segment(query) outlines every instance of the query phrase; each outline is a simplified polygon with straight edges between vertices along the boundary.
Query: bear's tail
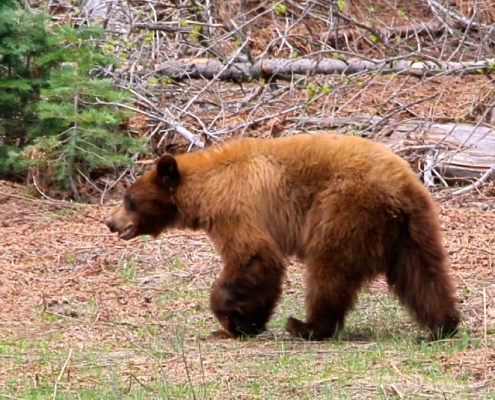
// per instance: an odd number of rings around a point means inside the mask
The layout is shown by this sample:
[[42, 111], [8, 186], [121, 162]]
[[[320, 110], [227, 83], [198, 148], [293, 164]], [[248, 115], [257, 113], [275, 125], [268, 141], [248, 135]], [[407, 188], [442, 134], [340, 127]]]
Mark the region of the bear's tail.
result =
[[395, 256], [387, 272], [387, 279], [388, 283], [399, 300], [414, 316], [420, 325], [430, 331], [432, 340], [452, 335], [456, 332], [460, 319], [459, 312], [456, 307], [457, 302], [454, 282], [448, 271], [446, 254], [442, 241], [438, 219], [433, 201], [427, 193], [422, 198], [415, 201], [423, 204], [413, 204], [404, 216], [404, 220], [399, 232], [394, 252]]

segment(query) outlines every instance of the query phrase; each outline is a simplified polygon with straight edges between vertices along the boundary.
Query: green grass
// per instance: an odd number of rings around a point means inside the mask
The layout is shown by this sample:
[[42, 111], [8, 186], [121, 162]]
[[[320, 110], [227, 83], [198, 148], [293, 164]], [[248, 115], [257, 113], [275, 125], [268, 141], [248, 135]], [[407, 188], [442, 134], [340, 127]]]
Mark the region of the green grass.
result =
[[[119, 351], [93, 346], [83, 351], [74, 350], [71, 356], [70, 365], [58, 379], [68, 356], [68, 350], [47, 351], [47, 342], [1, 344], [1, 356], [4, 361], [8, 356], [11, 364], [38, 371], [33, 381], [32, 376], [8, 380], [1, 393], [20, 398], [45, 399], [52, 398], [57, 381], [57, 399], [110, 398], [182, 398], [186, 399], [235, 398], [262, 398], [266, 399], [291, 398], [307, 399], [322, 398], [398, 398], [399, 393], [417, 398], [423, 395], [430, 398], [443, 398], [444, 393], [455, 394], [455, 398], [468, 398], [475, 394], [469, 375], [453, 376], [443, 368], [441, 360], [445, 355], [460, 350], [457, 340], [423, 346], [406, 339], [391, 339], [380, 342], [358, 343], [339, 341], [324, 343], [308, 343], [286, 340], [272, 336], [261, 339], [244, 341], [210, 342], [187, 336], [183, 331], [177, 331], [174, 337], [157, 337], [155, 332], [149, 344], [142, 348], [132, 345], [128, 349]], [[493, 388], [486, 387], [476, 391], [477, 398], [493, 398]]]
[[[97, 295], [84, 303], [70, 300], [63, 305], [77, 312], [78, 318], [70, 318], [64, 315], [36, 312], [31, 330], [20, 340], [0, 339], [0, 398], [43, 399], [151, 399], [340, 399], [495, 398], [495, 387], [490, 378], [483, 379], [476, 375], [475, 364], [449, 364], [458, 356], [484, 355], [484, 338], [473, 337], [464, 329], [454, 339], [431, 343], [419, 340], [419, 330], [395, 300], [381, 291], [366, 291], [361, 294], [359, 303], [348, 319], [347, 327], [338, 339], [320, 343], [306, 342], [290, 338], [283, 330], [288, 315], [304, 316], [302, 271], [296, 267], [290, 273], [288, 286], [290, 290], [285, 294], [270, 323], [268, 332], [249, 340], [213, 340], [207, 336], [218, 327], [208, 308], [208, 295], [217, 270], [213, 268], [199, 273], [179, 257], [168, 260], [163, 271], [149, 270], [138, 259], [131, 256], [121, 260], [115, 271], [132, 297], [123, 300], [134, 300], [143, 305], [134, 309], [136, 317], [133, 321], [121, 320], [117, 311], [108, 309]], [[148, 302], [155, 308], [146, 312]], [[494, 338], [489, 337], [492, 348]], [[141, 295], [132, 294], [137, 289]]]

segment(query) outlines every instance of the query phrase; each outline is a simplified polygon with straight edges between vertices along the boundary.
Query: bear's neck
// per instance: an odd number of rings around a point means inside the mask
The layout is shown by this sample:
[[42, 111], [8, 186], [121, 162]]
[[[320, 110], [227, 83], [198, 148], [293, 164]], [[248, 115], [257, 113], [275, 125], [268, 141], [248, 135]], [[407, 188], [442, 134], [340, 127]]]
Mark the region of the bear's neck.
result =
[[174, 197], [179, 211], [179, 217], [177, 224], [178, 229], [202, 230], [211, 235], [216, 226], [220, 226], [227, 223], [230, 225], [238, 211], [240, 200], [235, 198], [233, 192], [239, 192], [238, 186], [242, 187], [244, 183], [244, 177], [237, 173], [233, 174], [232, 166], [240, 161], [213, 148], [211, 150], [178, 156], [177, 160], [181, 182]]
[[212, 227], [212, 221], [216, 219], [215, 215], [218, 215], [218, 209], [217, 204], [222, 199], [214, 199], [219, 193], [212, 193], [212, 184], [209, 180], [208, 174], [204, 174], [200, 171], [196, 171], [192, 173], [181, 173], [181, 183], [175, 195], [174, 203], [176, 204], [179, 212], [179, 217], [177, 221], [177, 228], [196, 231], [200, 229], [210, 234]]

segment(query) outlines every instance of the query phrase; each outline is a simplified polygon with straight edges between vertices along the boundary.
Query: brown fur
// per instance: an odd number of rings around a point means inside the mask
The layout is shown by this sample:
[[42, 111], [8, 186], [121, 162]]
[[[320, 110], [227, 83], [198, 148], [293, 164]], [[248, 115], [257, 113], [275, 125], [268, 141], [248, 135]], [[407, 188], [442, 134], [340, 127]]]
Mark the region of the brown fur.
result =
[[382, 272], [401, 303], [408, 308], [421, 326], [430, 330], [433, 339], [453, 334], [459, 322], [454, 285], [447, 268], [446, 257], [434, 204], [429, 194], [405, 161], [380, 145], [364, 139], [333, 134], [301, 135], [270, 140], [245, 139], [226, 143], [198, 153], [162, 157], [154, 170], [146, 173], [127, 189], [124, 201], [105, 222], [125, 240], [143, 234], [157, 235], [168, 228], [201, 229], [207, 232], [225, 265], [210, 299], [212, 311], [230, 336], [254, 335], [264, 330], [281, 293], [285, 257], [295, 255], [307, 265], [306, 323], [291, 317], [286, 326], [288, 332], [302, 338], [319, 340], [330, 337], [343, 327], [346, 314], [353, 306], [362, 285]]

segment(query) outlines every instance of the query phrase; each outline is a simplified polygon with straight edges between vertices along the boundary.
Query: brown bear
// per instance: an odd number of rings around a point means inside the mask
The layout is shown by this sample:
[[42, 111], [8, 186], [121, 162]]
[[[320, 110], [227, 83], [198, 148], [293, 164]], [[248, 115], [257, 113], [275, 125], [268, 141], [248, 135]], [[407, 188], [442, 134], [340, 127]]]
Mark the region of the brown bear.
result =
[[306, 322], [290, 317], [285, 328], [290, 334], [306, 339], [321, 340], [330, 337], [343, 328], [346, 315], [353, 306], [363, 284], [383, 273], [392, 291], [422, 327], [428, 328], [432, 340], [454, 334], [459, 322], [454, 285], [449, 273], [434, 202], [406, 161], [380, 145], [366, 139], [336, 134], [301, 134], [295, 136], [264, 140], [256, 139], [233, 140], [200, 152], [176, 156], [164, 155], [157, 162], [155, 169], [146, 173], [127, 189], [123, 201], [105, 221], [110, 230], [126, 240], [145, 234], [156, 236], [168, 228], [205, 230], [225, 265], [210, 298], [211, 309], [223, 328], [217, 334], [233, 337], [258, 334], [264, 330], [281, 294], [286, 257], [294, 255], [307, 265]]

